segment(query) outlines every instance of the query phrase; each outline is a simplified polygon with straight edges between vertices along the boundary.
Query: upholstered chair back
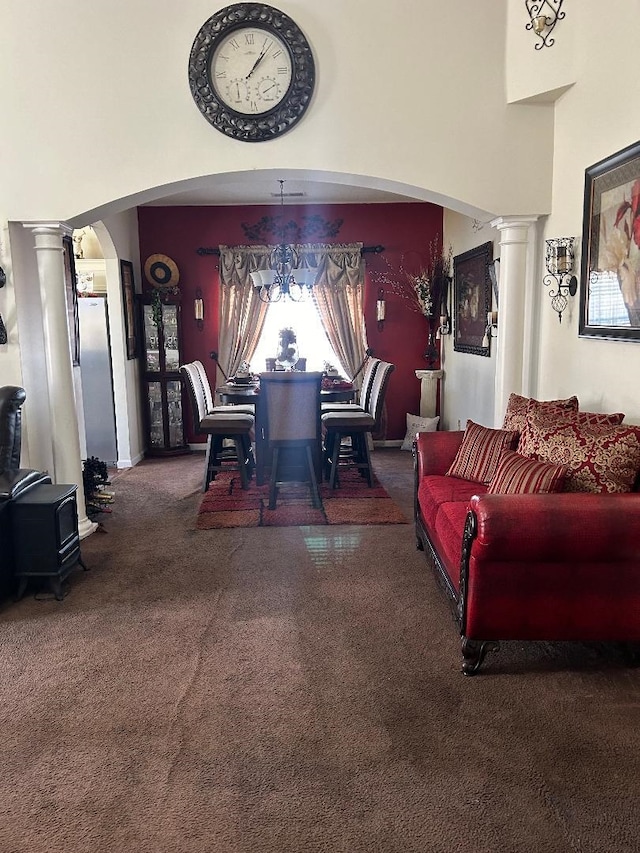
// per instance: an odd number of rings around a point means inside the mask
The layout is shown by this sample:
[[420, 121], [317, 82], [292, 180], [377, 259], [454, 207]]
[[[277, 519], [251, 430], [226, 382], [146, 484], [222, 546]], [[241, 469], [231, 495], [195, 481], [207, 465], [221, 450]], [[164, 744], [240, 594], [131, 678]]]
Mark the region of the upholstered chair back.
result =
[[359, 398], [359, 403], [362, 408], [368, 412], [369, 406], [373, 382], [378, 366], [381, 362], [380, 358], [371, 357], [367, 362], [364, 373]]
[[214, 402], [213, 395], [206, 371], [202, 362], [198, 360], [196, 360], [191, 363], [195, 370], [198, 376], [204, 397], [206, 412], [212, 411], [214, 407]]
[[368, 411], [371, 416], [374, 420], [375, 424], [372, 428], [372, 432], [376, 432], [379, 429], [383, 411], [385, 397], [390, 376], [395, 369], [395, 365], [387, 362], [381, 361], [378, 365], [372, 383]]
[[0, 472], [11, 469], [16, 469], [20, 468], [21, 443], [21, 408], [26, 398], [26, 393], [23, 388], [16, 386], [2, 386], [0, 390]]
[[184, 379], [190, 398], [194, 429], [196, 433], [201, 433], [201, 422], [206, 416], [208, 411], [205, 391], [199, 372], [193, 363], [190, 363], [180, 366], [180, 371]]
[[289, 443], [293, 442], [318, 441], [320, 434], [320, 408], [322, 372], [302, 372], [275, 371], [261, 374], [260, 383], [261, 405], [266, 416], [268, 439], [271, 444], [275, 442]]

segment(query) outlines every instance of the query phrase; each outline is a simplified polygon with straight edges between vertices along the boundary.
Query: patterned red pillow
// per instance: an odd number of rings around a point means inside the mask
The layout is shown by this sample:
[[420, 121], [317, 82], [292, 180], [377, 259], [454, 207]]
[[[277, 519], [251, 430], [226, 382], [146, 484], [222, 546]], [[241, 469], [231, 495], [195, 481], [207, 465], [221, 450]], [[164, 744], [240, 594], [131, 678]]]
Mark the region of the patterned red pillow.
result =
[[640, 469], [640, 427], [618, 425], [590, 420], [581, 422], [577, 418], [572, 422], [557, 424], [553, 430], [538, 424], [529, 424], [523, 435], [518, 449], [521, 454], [533, 456], [537, 459], [565, 465], [568, 470], [564, 490], [574, 492], [629, 492], [633, 488]]
[[545, 401], [540, 401], [513, 393], [509, 397], [503, 423], [503, 429], [517, 430], [519, 432], [523, 431], [530, 417], [536, 412], [558, 414], [565, 411], [574, 412], [578, 410], [579, 402], [576, 396], [565, 399]]
[[534, 458], [546, 458], [546, 444], [548, 436], [554, 434], [560, 427], [575, 425], [587, 427], [597, 430], [600, 426], [604, 427], [620, 425], [624, 418], [624, 413], [605, 414], [546, 408], [548, 409], [537, 409], [531, 412], [521, 433], [517, 449], [520, 454]]
[[492, 479], [498, 466], [502, 452], [508, 449], [515, 449], [518, 439], [518, 432], [511, 430], [490, 429], [468, 420], [462, 442], [452, 463], [446, 475], [488, 484]]
[[515, 451], [505, 450], [502, 455], [495, 475], [489, 484], [488, 493], [493, 494], [503, 494], [546, 493], [562, 491], [567, 471], [565, 466], [536, 460], [523, 456]]

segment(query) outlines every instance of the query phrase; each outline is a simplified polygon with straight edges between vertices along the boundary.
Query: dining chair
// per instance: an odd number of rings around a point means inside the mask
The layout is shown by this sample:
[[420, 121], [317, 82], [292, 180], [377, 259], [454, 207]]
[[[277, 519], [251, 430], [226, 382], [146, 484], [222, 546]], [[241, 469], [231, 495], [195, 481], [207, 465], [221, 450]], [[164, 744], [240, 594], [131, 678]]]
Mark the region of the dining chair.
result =
[[[207, 435], [207, 444], [203, 490], [207, 490], [209, 484], [221, 470], [238, 470], [240, 474], [241, 486], [244, 490], [248, 489], [250, 477], [255, 466], [251, 444], [251, 434], [255, 421], [253, 415], [240, 411], [240, 407], [229, 406], [209, 407], [211, 400], [211, 390], [207, 379], [203, 380], [199, 369], [194, 362], [180, 366], [180, 371], [189, 394], [194, 430], [197, 435]], [[225, 442], [230, 442], [235, 450], [232, 454], [225, 446]]]
[[[198, 360], [191, 362], [197, 372], [205, 398], [205, 402], [208, 413], [215, 409], [217, 413], [222, 413], [223, 411], [232, 410], [236, 413], [243, 412], [247, 414], [255, 415], [255, 405], [251, 403], [216, 404], [214, 394], [211, 388], [206, 371], [202, 362]], [[217, 353], [211, 352], [210, 356], [217, 364]], [[220, 368], [226, 382], [228, 381], [225, 372]]]
[[[321, 472], [321, 446], [320, 399], [322, 372], [272, 371], [260, 375], [260, 406], [264, 419], [264, 428], [267, 450], [270, 457], [269, 508], [275, 509], [280, 485], [288, 481], [304, 481], [310, 484], [312, 504], [317, 508], [322, 506], [318, 486], [317, 472]], [[304, 457], [300, 463], [300, 453]]]
[[327, 412], [321, 417], [324, 436], [324, 466], [328, 473], [329, 487], [334, 490], [339, 484], [339, 467], [355, 467], [367, 480], [369, 487], [373, 486], [373, 476], [368, 439], [380, 428], [388, 382], [396, 366], [388, 362], [380, 361], [376, 367], [372, 382], [367, 409], [361, 410], [352, 406], [338, 412]]
[[354, 380], [361, 371], [363, 366], [366, 365], [357, 403], [351, 402], [330, 402], [322, 403], [321, 410], [322, 414], [329, 412], [353, 411], [354, 407], [362, 411], [368, 410], [372, 385], [378, 365], [381, 363], [381, 359], [366, 356], [365, 360], [354, 376]]

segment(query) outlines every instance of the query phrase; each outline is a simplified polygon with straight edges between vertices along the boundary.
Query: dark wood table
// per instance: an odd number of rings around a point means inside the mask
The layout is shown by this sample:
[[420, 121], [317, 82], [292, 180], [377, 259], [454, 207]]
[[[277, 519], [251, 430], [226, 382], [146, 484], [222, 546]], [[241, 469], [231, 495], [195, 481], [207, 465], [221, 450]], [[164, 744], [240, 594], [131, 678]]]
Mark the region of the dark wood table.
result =
[[[259, 387], [258, 383], [248, 385], [236, 385], [227, 383], [216, 388], [216, 394], [223, 404], [236, 404], [256, 403], [259, 398]], [[352, 402], [355, 400], [356, 390], [354, 387], [349, 389], [334, 389], [321, 391], [321, 402]]]
[[[223, 404], [241, 404], [254, 403], [256, 408], [255, 441], [256, 481], [260, 486], [268, 479], [269, 467], [269, 455], [267, 451], [267, 437], [266, 416], [260, 404], [259, 382], [248, 385], [238, 385], [227, 383], [216, 388], [216, 395]], [[347, 389], [321, 390], [321, 402], [354, 402], [356, 393], [355, 387]], [[319, 481], [322, 475], [321, 464], [321, 453], [317, 453], [319, 465], [316, 473]]]

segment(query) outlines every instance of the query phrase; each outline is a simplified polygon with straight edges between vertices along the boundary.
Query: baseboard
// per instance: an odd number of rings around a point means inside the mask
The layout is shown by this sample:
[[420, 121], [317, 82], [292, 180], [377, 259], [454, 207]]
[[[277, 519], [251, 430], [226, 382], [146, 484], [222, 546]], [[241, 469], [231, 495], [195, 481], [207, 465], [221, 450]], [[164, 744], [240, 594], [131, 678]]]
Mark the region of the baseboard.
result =
[[142, 454], [138, 454], [132, 459], [118, 459], [116, 462], [116, 468], [119, 470], [124, 469], [131, 468], [138, 464], [144, 458]]
[[397, 440], [388, 440], [374, 441], [373, 444], [374, 448], [400, 448], [403, 442], [402, 438]]

